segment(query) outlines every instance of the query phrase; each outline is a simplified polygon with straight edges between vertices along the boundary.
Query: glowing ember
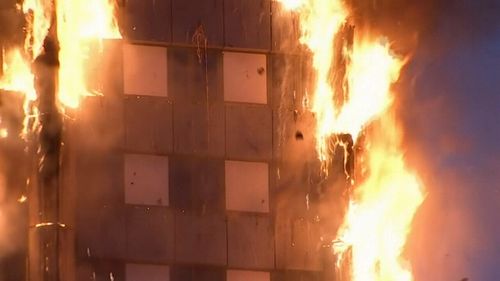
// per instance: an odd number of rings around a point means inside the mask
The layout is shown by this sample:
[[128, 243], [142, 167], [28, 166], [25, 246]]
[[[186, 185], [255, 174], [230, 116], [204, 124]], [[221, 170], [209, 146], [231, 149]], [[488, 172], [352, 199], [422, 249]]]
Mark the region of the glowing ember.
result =
[[0, 131], [0, 138], [7, 138], [9, 134], [7, 129], [5, 128], [1, 128]]
[[[355, 141], [362, 130], [375, 119], [381, 124], [367, 135], [364, 156], [368, 160], [362, 163], [357, 163], [356, 169], [366, 170], [366, 178], [355, 187], [346, 217], [338, 233], [338, 240], [333, 243], [333, 247], [341, 263], [344, 256], [351, 256], [349, 263], [352, 281], [408, 281], [413, 280], [411, 269], [401, 256], [414, 214], [424, 198], [417, 177], [407, 170], [400, 147], [399, 129], [393, 116], [387, 113], [392, 105], [393, 97], [390, 90], [392, 83], [397, 81], [403, 62], [392, 55], [388, 43], [380, 38], [375, 38], [357, 31], [349, 43], [347, 23], [348, 11], [341, 0], [306, 0], [302, 1], [280, 0], [286, 8], [295, 8], [300, 15], [301, 29], [301, 42], [307, 46], [313, 55], [313, 68], [315, 72], [314, 93], [311, 111], [316, 115], [316, 148], [320, 162], [327, 163], [332, 156], [329, 143], [335, 134], [350, 134]], [[325, 172], [329, 169], [325, 163]], [[339, 40], [342, 44], [336, 45]]]

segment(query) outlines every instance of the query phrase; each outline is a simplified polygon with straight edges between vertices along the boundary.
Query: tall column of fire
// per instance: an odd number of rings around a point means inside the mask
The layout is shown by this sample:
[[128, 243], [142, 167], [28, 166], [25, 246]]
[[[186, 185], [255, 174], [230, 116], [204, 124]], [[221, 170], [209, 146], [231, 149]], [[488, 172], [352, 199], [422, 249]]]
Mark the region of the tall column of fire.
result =
[[[408, 170], [401, 147], [401, 131], [392, 104], [397, 97], [390, 86], [398, 80], [400, 71], [406, 60], [397, 57], [390, 49], [390, 44], [382, 34], [359, 28], [350, 36], [347, 27], [351, 16], [345, 0], [279, 0], [284, 8], [292, 10], [298, 14], [300, 22], [300, 42], [306, 46], [312, 56], [313, 84], [314, 85], [312, 103], [309, 109], [316, 116], [315, 138], [318, 160], [323, 164], [323, 176], [327, 176], [332, 156], [338, 149], [331, 149], [332, 145], [344, 147], [345, 159], [352, 159], [344, 164], [349, 187], [349, 192], [346, 215], [337, 232], [337, 237], [331, 244], [337, 259], [338, 279], [345, 281], [412, 281], [413, 277], [410, 264], [402, 255], [413, 217], [423, 198], [418, 177]], [[355, 147], [363, 151], [357, 156], [353, 174], [352, 168], [353, 150], [347, 136], [351, 137]]]
[[38, 281], [56, 281], [72, 277], [62, 277], [61, 235], [68, 231], [67, 225], [61, 221], [61, 197], [59, 193], [64, 187], [60, 186], [61, 145], [63, 137], [63, 117], [68, 108], [77, 109], [81, 101], [85, 96], [101, 94], [98, 89], [90, 88], [86, 74], [91, 57], [98, 58], [94, 52], [103, 50], [95, 46], [102, 46], [102, 39], [121, 37], [114, 15], [114, 0], [24, 0], [17, 8], [24, 13], [27, 25], [25, 29], [26, 38], [24, 47], [6, 49], [3, 64], [3, 74], [0, 78], [0, 88], [22, 94], [25, 100], [24, 110], [25, 118], [22, 136], [27, 142], [28, 150], [37, 154], [32, 179], [28, 181], [30, 185], [28, 200], [31, 209], [29, 263], [29, 280]]

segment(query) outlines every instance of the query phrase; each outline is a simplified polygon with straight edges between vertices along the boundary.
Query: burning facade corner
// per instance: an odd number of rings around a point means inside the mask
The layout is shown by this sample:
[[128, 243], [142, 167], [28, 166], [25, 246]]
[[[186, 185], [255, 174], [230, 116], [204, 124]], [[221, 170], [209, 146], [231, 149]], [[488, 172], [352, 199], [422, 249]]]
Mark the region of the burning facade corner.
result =
[[[26, 37], [21, 48], [4, 48], [0, 89], [22, 93], [22, 130], [0, 129], [0, 136], [8, 140], [20, 132], [31, 158], [28, 188], [16, 196], [17, 204], [30, 207], [30, 280], [132, 280], [136, 278], [180, 281], [185, 276], [231, 281], [245, 279], [262, 281], [295, 279], [349, 281], [412, 280], [411, 270], [401, 255], [415, 210], [423, 200], [418, 178], [407, 170], [400, 145], [400, 129], [391, 107], [397, 96], [391, 90], [405, 61], [395, 55], [383, 34], [373, 34], [357, 26], [357, 21], [343, 1], [308, 0], [250, 1], [246, 4], [198, 1], [196, 6], [180, 0], [166, 6], [162, 1], [119, 1], [126, 41], [112, 42], [101, 39], [121, 39], [113, 0], [62, 0], [54, 1], [26, 0], [18, 10], [27, 21]], [[276, 17], [271, 17], [271, 10], [290, 8], [296, 20], [289, 26], [300, 34], [301, 47], [289, 53], [275, 50]]]
[[[360, 29], [353, 34], [354, 28], [348, 23], [349, 11], [342, 1], [302, 1], [299, 5], [283, 0], [285, 7], [294, 7], [299, 15], [302, 34], [301, 42], [306, 45], [312, 54], [315, 79], [312, 111], [316, 119], [316, 138], [318, 159], [325, 164], [327, 172], [330, 159], [337, 151], [331, 148], [332, 139], [343, 148], [345, 155], [344, 169], [349, 183], [347, 211], [333, 243], [333, 249], [338, 259], [337, 266], [339, 273], [336, 277], [342, 280], [364, 281], [373, 280], [413, 280], [411, 269], [401, 257], [414, 214], [423, 199], [418, 179], [406, 168], [400, 146], [400, 130], [391, 109], [391, 105], [395, 97], [390, 85], [398, 80], [399, 73], [404, 61], [393, 56], [387, 43]], [[353, 145], [336, 136], [347, 133], [364, 153], [359, 157], [353, 156]], [[357, 144], [358, 137], [363, 130], [369, 130], [363, 137], [363, 144]], [[361, 171], [363, 178], [353, 178], [353, 169]], [[348, 159], [360, 159], [353, 165]]]
[[61, 169], [63, 138], [65, 138], [63, 128], [71, 126], [62, 124], [67, 120], [67, 108], [76, 108], [84, 96], [95, 94], [87, 84], [90, 58], [97, 54], [91, 53], [92, 44], [97, 45], [103, 38], [121, 38], [114, 16], [114, 8], [110, 1], [49, 1], [27, 0], [15, 7], [16, 15], [20, 18], [24, 16], [25, 24], [21, 33], [25, 34], [24, 45], [11, 43], [2, 47], [2, 75], [0, 79], [0, 89], [19, 94], [24, 100], [23, 128], [20, 135], [25, 142], [25, 153], [32, 163], [28, 165], [32, 170], [27, 176], [27, 189], [29, 196], [22, 195], [18, 201], [22, 203], [28, 200], [29, 217], [29, 259], [27, 280], [59, 280], [69, 278], [64, 267], [71, 260], [68, 251], [63, 251], [71, 234], [66, 228], [65, 217], [60, 208], [63, 198], [60, 193], [67, 194], [69, 189], [61, 186]]

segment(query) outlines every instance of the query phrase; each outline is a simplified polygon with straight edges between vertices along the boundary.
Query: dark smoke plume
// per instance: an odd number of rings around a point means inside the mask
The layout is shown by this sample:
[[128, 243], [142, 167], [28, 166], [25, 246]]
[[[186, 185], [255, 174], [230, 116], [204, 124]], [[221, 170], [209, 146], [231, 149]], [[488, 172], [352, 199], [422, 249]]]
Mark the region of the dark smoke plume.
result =
[[439, 42], [441, 44], [434, 46], [437, 51], [445, 50], [451, 45], [461, 44], [482, 38], [490, 35], [500, 27], [500, 2], [496, 0], [425, 0], [413, 1], [391, 0], [355, 0], [348, 1], [356, 27], [374, 31], [388, 37], [395, 47], [404, 54], [412, 53], [421, 43], [431, 40], [433, 36], [443, 28], [447, 30], [446, 39]]

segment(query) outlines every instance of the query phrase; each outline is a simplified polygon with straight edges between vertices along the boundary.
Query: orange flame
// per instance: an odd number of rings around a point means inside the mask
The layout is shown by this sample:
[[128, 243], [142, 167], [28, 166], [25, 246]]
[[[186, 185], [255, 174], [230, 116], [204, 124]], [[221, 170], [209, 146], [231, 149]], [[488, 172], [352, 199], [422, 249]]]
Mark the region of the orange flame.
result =
[[109, 0], [59, 0], [57, 3], [57, 29], [60, 48], [59, 57], [60, 61], [59, 82], [59, 101], [65, 106], [73, 108], [78, 107], [81, 99], [86, 96], [92, 95], [92, 90], [88, 89], [86, 81], [86, 64], [91, 56], [90, 47], [92, 40], [121, 38], [117, 23], [114, 17], [114, 7]]
[[[30, 122], [34, 116], [36, 119], [36, 109], [32, 108], [32, 104], [37, 98], [34, 86], [34, 76], [31, 71], [31, 68], [26, 59], [22, 55], [22, 51], [18, 49], [13, 49], [5, 54], [3, 67], [4, 73], [0, 80], [0, 88], [9, 91], [23, 93], [24, 100], [23, 107], [25, 115], [23, 122], [23, 127], [21, 135], [24, 139], [32, 128], [31, 124], [35, 124], [37, 122]], [[4, 134], [6, 138], [8, 135], [7, 130]]]
[[[351, 256], [350, 267], [352, 281], [413, 281], [411, 269], [401, 256], [414, 214], [423, 200], [418, 178], [407, 170], [400, 145], [400, 129], [396, 125], [395, 117], [387, 113], [391, 106], [394, 98], [391, 92], [391, 85], [398, 80], [400, 71], [405, 62], [393, 56], [390, 51], [389, 44], [382, 39], [374, 39], [367, 34], [357, 33], [353, 39], [352, 48], [344, 48], [339, 54], [333, 43], [339, 38], [340, 28], [344, 25], [349, 13], [341, 0], [280, 0], [286, 8], [296, 9], [301, 19], [301, 42], [307, 46], [313, 55], [313, 68], [315, 72], [315, 87], [311, 111], [316, 115], [316, 148], [320, 162], [325, 163], [332, 157], [329, 142], [334, 134], [350, 134], [355, 141], [362, 130], [376, 118], [381, 125], [373, 133], [367, 134], [366, 163], [358, 163], [356, 168], [368, 172], [368, 176], [353, 192], [346, 217], [338, 232], [338, 240], [333, 244], [335, 252], [341, 262], [346, 250], [350, 249]], [[341, 104], [334, 102], [338, 89], [332, 84], [331, 73], [337, 71], [335, 63], [338, 56], [344, 56], [345, 74], [341, 93], [344, 98]]]
[[[399, 128], [396, 127], [393, 117], [387, 114], [380, 118], [381, 125], [371, 134], [366, 166], [368, 170], [368, 178], [355, 189], [348, 213], [338, 233], [338, 238], [342, 243], [351, 248], [352, 281], [371, 281], [375, 280], [386, 281], [409, 281], [413, 280], [410, 264], [401, 257], [411, 225], [414, 214], [424, 199], [418, 178], [407, 169], [400, 147]], [[346, 249], [336, 248], [337, 253], [341, 256]]]
[[31, 57], [31, 59], [35, 58], [41, 53], [44, 39], [48, 33], [51, 24], [52, 12], [52, 1], [38, 0], [25, 0], [22, 5], [22, 8], [27, 20], [28, 25], [26, 29], [27, 35], [25, 39], [25, 49]]
[[77, 107], [84, 96], [95, 94], [96, 91], [89, 89], [86, 82], [86, 74], [88, 61], [93, 55], [90, 50], [90, 46], [101, 39], [121, 38], [119, 30], [114, 14], [115, 7], [110, 0], [59, 0], [55, 2], [57, 6], [53, 6], [54, 1], [38, 0], [25, 0], [21, 6], [27, 20], [26, 34], [24, 52], [19, 49], [10, 50], [6, 52], [3, 66], [4, 74], [0, 79], [0, 89], [14, 91], [23, 93], [25, 98], [25, 127], [23, 131], [24, 136], [30, 129], [28, 124], [36, 124], [28, 120], [36, 116], [37, 110], [30, 105], [37, 99], [34, 87], [34, 77], [31, 71], [31, 63], [42, 51], [44, 41], [54, 20], [52, 15], [57, 15], [57, 33], [60, 50], [59, 55], [60, 64], [58, 84], [58, 101], [64, 107]]
[[27, 99], [32, 101], [36, 99], [36, 94], [34, 88], [34, 77], [31, 71], [31, 67], [27, 61], [22, 55], [22, 51], [18, 49], [15, 49], [10, 51], [5, 54], [4, 63], [3, 67], [4, 73], [0, 80], [0, 88], [8, 91], [19, 92], [24, 93]]
[[390, 86], [398, 79], [402, 61], [397, 59], [391, 55], [388, 45], [382, 41], [378, 42], [372, 42], [356, 40], [351, 57], [351, 63], [347, 71], [347, 76], [349, 88], [349, 100], [340, 110], [334, 119], [325, 121], [326, 125], [325, 134], [330, 134], [338, 132], [351, 134], [355, 140], [365, 125], [375, 117], [378, 116], [388, 108], [392, 102], [392, 98], [390, 94]]

